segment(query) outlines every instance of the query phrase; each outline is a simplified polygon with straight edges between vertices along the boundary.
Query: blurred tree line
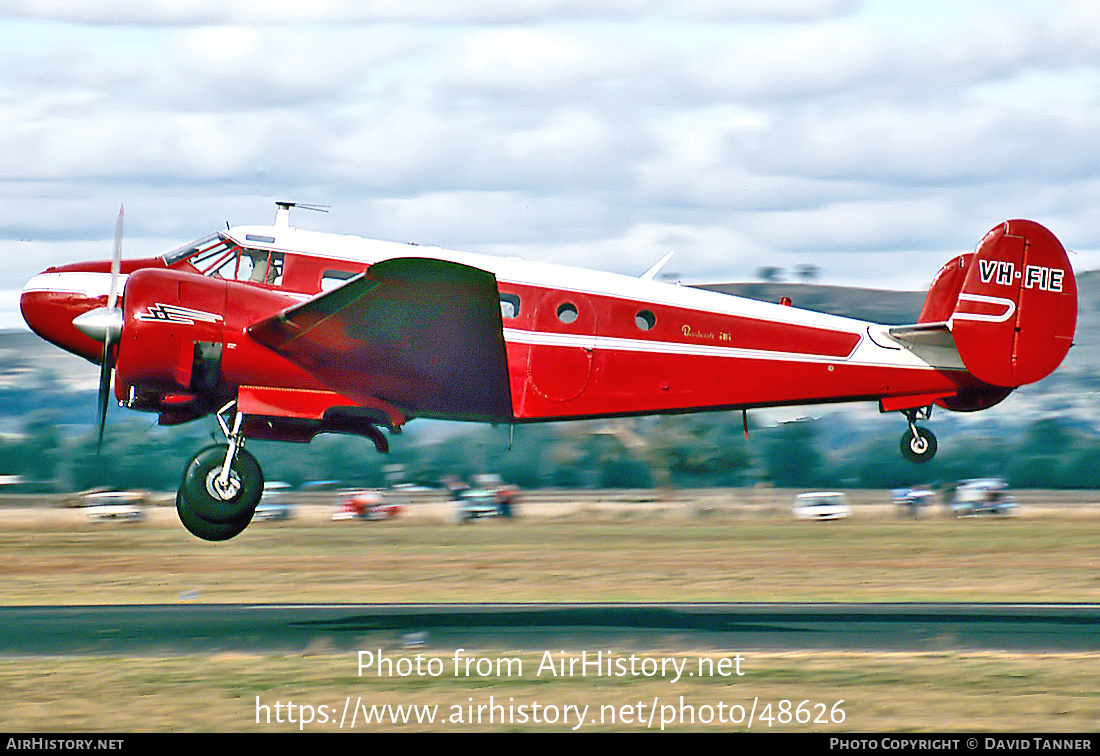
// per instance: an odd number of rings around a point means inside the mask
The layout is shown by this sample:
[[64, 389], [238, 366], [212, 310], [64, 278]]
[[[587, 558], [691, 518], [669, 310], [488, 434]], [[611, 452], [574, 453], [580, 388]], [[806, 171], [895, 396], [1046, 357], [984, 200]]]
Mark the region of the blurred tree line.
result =
[[[937, 458], [924, 465], [909, 464], [898, 452], [902, 424], [888, 421], [845, 434], [836, 419], [794, 421], [763, 428], [751, 427], [747, 441], [739, 412], [597, 421], [496, 427], [455, 424], [436, 426], [436, 433], [409, 432], [391, 439], [391, 453], [381, 456], [366, 438], [322, 434], [308, 445], [251, 441], [247, 447], [259, 459], [268, 480], [283, 480], [295, 486], [323, 480], [342, 486], [380, 487], [402, 481], [436, 488], [444, 478], [494, 474], [519, 487], [602, 487], [625, 488], [739, 486], [764, 482], [794, 488], [882, 488], [943, 483], [973, 477], [1005, 477], [1012, 487], [1100, 488], [1100, 437], [1066, 418], [1045, 417], [1012, 432], [990, 428], [955, 433], [941, 444]], [[31, 490], [76, 491], [98, 486], [170, 491], [176, 489], [186, 463], [199, 449], [222, 440], [208, 420], [169, 429], [132, 420], [109, 422], [101, 454], [97, 454], [94, 430], [65, 434], [51, 410], [38, 410], [24, 417], [21, 431], [0, 438], [0, 474], [22, 476]]]

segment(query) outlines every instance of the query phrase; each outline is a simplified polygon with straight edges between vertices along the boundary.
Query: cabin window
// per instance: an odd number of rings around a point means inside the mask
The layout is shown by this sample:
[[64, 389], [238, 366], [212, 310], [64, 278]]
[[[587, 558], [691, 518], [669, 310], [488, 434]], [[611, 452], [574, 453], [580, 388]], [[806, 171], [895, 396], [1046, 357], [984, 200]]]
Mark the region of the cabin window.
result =
[[322, 276], [320, 285], [322, 292], [327, 292], [339, 287], [352, 278], [360, 274], [355, 272], [336, 270], [326, 270]]
[[638, 328], [643, 331], [648, 331], [655, 327], [656, 321], [656, 317], [651, 311], [645, 310], [640, 310], [635, 317], [635, 323]]
[[571, 303], [567, 302], [560, 305], [557, 309], [557, 316], [560, 322], [567, 324], [571, 324], [577, 320], [579, 315], [577, 307]]
[[236, 280], [269, 285], [277, 285], [281, 284], [284, 256], [282, 252], [268, 252], [267, 250], [243, 249], [236, 275]]
[[500, 293], [500, 305], [502, 318], [507, 319], [513, 319], [519, 316], [521, 298], [517, 295], [509, 293]]
[[258, 251], [244, 250], [241, 256], [238, 264], [235, 278], [241, 281], [262, 282], [266, 274], [267, 262], [267, 255], [259, 253]]
[[270, 258], [269, 268], [267, 274], [267, 283], [274, 286], [279, 286], [282, 282], [285, 254], [281, 252], [272, 251]]

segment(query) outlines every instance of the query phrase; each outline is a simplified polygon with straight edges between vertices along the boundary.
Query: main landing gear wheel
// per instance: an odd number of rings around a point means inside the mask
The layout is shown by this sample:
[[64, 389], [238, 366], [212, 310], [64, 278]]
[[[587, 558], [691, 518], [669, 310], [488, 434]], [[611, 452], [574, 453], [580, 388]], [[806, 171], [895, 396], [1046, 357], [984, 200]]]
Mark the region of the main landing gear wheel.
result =
[[181, 491], [177, 492], [176, 503], [177, 512], [181, 522], [190, 533], [199, 538], [209, 541], [222, 541], [230, 539], [241, 533], [250, 523], [254, 512], [254, 508], [241, 516], [239, 520], [228, 523], [214, 523], [197, 516]]
[[901, 438], [900, 447], [902, 454], [910, 461], [916, 463], [923, 463], [929, 461], [935, 456], [938, 446], [936, 438], [932, 432], [925, 428], [914, 425], [905, 432]]
[[203, 449], [188, 464], [177, 498], [177, 511], [185, 527], [195, 535], [206, 540], [225, 540], [239, 534], [250, 522], [263, 492], [263, 475], [255, 458], [242, 448], [237, 448], [227, 476], [223, 469], [229, 454], [228, 445], [215, 445]]

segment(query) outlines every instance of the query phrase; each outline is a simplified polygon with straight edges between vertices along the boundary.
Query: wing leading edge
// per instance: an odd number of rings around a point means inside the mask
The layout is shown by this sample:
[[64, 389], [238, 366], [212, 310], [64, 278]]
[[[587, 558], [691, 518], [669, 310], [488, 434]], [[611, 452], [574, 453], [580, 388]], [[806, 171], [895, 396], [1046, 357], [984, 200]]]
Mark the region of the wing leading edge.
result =
[[366, 397], [390, 403], [411, 416], [442, 416], [480, 420], [505, 420], [511, 417], [512, 409], [497, 283], [492, 273], [465, 265], [429, 258], [399, 258], [376, 263], [369, 270], [338, 288], [251, 325], [247, 331], [258, 342], [273, 349], [318, 377], [335, 391], [354, 397]]

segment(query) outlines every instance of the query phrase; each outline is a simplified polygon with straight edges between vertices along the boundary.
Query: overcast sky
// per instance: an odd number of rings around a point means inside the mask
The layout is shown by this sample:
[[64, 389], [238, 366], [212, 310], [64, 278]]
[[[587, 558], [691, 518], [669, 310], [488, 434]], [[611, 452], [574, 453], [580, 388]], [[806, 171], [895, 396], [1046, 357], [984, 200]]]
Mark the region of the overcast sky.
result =
[[688, 280], [750, 280], [761, 266], [818, 265], [822, 282], [924, 289], [939, 266], [1007, 217], [1028, 217], [1047, 225], [1074, 251], [1078, 270], [1100, 267], [1100, 2], [977, 0], [678, 0], [437, 0], [239, 0], [85, 1], [4, 0], [0, 13], [0, 328], [18, 325], [17, 290], [47, 264], [108, 257], [119, 203], [126, 203], [126, 256], [157, 254], [230, 224], [270, 223], [276, 199], [331, 205], [331, 214], [296, 213], [296, 226], [568, 263], [638, 275], [669, 250], [678, 252], [667, 268]]

